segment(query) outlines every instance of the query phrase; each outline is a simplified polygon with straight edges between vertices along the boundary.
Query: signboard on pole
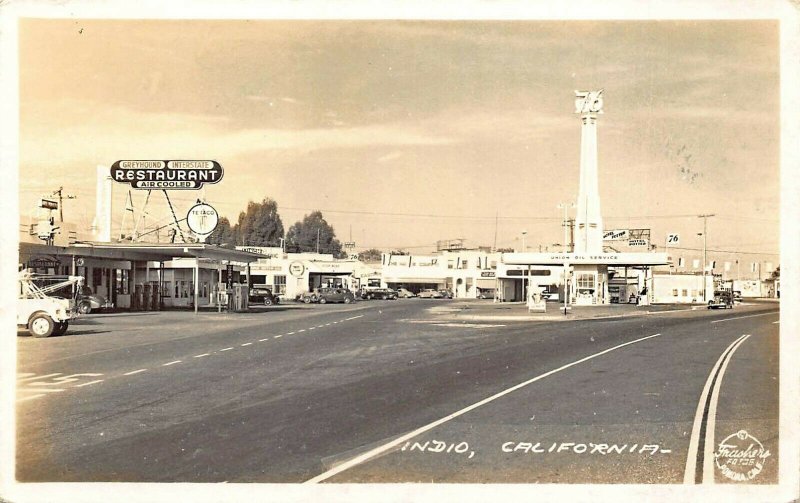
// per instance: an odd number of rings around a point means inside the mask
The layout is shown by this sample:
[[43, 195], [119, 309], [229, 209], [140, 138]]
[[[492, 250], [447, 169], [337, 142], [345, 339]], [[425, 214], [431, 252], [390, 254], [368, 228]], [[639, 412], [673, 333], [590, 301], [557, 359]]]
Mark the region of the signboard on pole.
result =
[[54, 200], [51, 200], [42, 198], [40, 204], [41, 208], [54, 210], [58, 209], [58, 202]]
[[196, 234], [202, 240], [212, 233], [218, 223], [218, 213], [213, 207], [205, 203], [198, 203], [189, 210], [187, 214], [187, 224], [190, 230]]
[[629, 230], [625, 229], [617, 229], [613, 230], [608, 230], [604, 231], [603, 236], [603, 241], [622, 241], [629, 240], [630, 236]]
[[647, 241], [643, 239], [632, 239], [628, 241], [629, 246], [647, 246]]
[[211, 160], [121, 160], [114, 163], [111, 167], [111, 179], [117, 182], [128, 183], [133, 189], [160, 190], [194, 190], [202, 188], [205, 183], [214, 184], [220, 181], [223, 176], [223, 170], [220, 164]]

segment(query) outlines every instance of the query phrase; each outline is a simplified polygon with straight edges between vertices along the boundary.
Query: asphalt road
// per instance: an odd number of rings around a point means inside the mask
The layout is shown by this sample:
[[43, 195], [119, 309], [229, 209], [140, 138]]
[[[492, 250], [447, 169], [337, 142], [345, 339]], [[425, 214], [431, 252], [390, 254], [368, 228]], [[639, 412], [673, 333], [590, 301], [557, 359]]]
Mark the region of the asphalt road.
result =
[[43, 339], [19, 337], [17, 424], [17, 479], [23, 481], [338, 482], [390, 482], [733, 483], [737, 473], [744, 473], [748, 483], [775, 484], [778, 470], [778, 304], [759, 304], [718, 311], [695, 310], [632, 318], [559, 322], [454, 322], [427, 310], [438, 301], [369, 301], [242, 314], [140, 313], [89, 316], [76, 323], [65, 337]]

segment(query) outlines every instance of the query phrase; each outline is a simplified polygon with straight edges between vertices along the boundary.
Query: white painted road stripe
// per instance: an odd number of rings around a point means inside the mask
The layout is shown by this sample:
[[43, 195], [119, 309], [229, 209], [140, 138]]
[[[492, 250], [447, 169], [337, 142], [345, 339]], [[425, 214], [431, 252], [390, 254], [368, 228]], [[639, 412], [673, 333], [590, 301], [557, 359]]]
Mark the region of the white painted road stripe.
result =
[[282, 337], [282, 335], [277, 335], [273, 337], [276, 339]]
[[218, 351], [222, 352], [227, 351], [234, 349], [233, 347], [228, 347], [226, 348], [221, 349]]
[[362, 317], [365, 315], [357, 315], [359, 316], [349, 317], [351, 318], [346, 318], [346, 321], [357, 319]]
[[298, 333], [303, 332], [305, 332], [305, 329], [302, 329], [298, 330]]
[[764, 313], [744, 316], [737, 317], [718, 320], [711, 321], [711, 323], [716, 323], [729, 321], [748, 318], [761, 316], [774, 315], [779, 315], [779, 312], [775, 311], [777, 312]]
[[748, 336], [743, 335], [728, 346], [722, 353], [720, 357], [714, 365], [708, 377], [701, 394], [696, 411], [691, 434], [684, 475], [684, 484], [694, 484], [695, 482], [697, 455], [699, 447], [700, 432], [705, 411], [705, 407], [711, 388], [714, 377], [726, 356], [732, 348]]
[[260, 342], [268, 341], [269, 339], [270, 338], [265, 338], [263, 339], [259, 339], [259, 343]]
[[453, 419], [537, 381], [573, 366], [632, 344], [653, 338], [662, 335], [658, 333], [621, 344], [572, 362], [523, 382], [489, 397], [429, 424], [419, 428], [394, 440], [373, 449], [339, 465], [305, 482], [306, 483], [319, 483], [335, 475], [367, 461], [413, 438]]
[[149, 369], [140, 369], [126, 373], [122, 374], [126, 376], [132, 375], [143, 372], [147, 371]]
[[295, 334], [295, 332], [288, 332], [287, 335], [291, 335]]
[[703, 484], [714, 484], [714, 469], [715, 461], [714, 457], [715, 443], [715, 428], [717, 407], [721, 385], [725, 371], [734, 353], [750, 336], [749, 334], [739, 340], [736, 346], [729, 352], [720, 369], [712, 391], [710, 403], [707, 415], [706, 433], [704, 447]]
[[181, 360], [177, 360], [175, 361], [169, 362], [162, 365], [163, 366], [167, 366], [182, 362]]
[[88, 386], [96, 383], [103, 382], [103, 380], [95, 380], [93, 381], [92, 381], [75, 386], [75, 387], [79, 387]]
[[248, 346], [252, 344], [252, 342], [247, 342], [249, 343], [244, 343], [240, 345], [242, 346]]
[[313, 330], [318, 327], [311, 327], [307, 330]]
[[205, 353], [203, 354], [195, 355], [194, 358], [198, 358], [208, 356], [211, 354], [209, 353]]
[[60, 373], [53, 373], [51, 374], [44, 375], [40, 376], [37, 376], [20, 379], [18, 379], [18, 382], [23, 382], [35, 380], [44, 379], [56, 376], [63, 375]]
[[27, 392], [34, 391], [38, 393], [50, 393], [61, 392], [65, 391], [65, 389], [43, 388], [22, 388], [17, 390], [20, 392]]
[[21, 402], [30, 400], [38, 398], [45, 396], [45, 394], [38, 394], [30, 396], [23, 398], [17, 399], [16, 402]]
[[774, 322], [772, 323], [774, 324], [779, 324], [779, 320]]

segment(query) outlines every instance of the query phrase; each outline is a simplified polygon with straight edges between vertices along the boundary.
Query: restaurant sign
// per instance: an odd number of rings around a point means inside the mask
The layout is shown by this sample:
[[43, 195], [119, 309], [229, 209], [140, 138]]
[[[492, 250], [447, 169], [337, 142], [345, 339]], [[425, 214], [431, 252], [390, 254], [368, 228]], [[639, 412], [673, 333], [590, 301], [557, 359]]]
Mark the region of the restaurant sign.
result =
[[121, 160], [114, 163], [111, 167], [111, 179], [117, 182], [127, 183], [136, 189], [161, 190], [172, 189], [185, 190], [196, 190], [202, 188], [205, 183], [214, 184], [220, 181], [223, 176], [223, 170], [220, 164], [211, 160]]

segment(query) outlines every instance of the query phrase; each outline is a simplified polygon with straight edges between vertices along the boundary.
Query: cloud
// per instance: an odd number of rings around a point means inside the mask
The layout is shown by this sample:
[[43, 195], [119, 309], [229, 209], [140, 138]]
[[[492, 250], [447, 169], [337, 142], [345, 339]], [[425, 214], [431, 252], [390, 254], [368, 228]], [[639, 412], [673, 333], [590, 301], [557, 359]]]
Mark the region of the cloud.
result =
[[85, 103], [76, 103], [58, 105], [59, 117], [83, 117], [81, 121], [63, 120], [56, 122], [47, 111], [53, 111], [52, 106], [28, 107], [23, 115], [20, 142], [20, 166], [51, 166], [55, 163], [67, 166], [71, 164], [108, 164], [123, 158], [147, 159], [184, 158], [227, 158], [272, 150], [291, 150], [304, 151], [341, 148], [358, 148], [376, 146], [441, 145], [453, 143], [456, 139], [439, 133], [430, 133], [411, 123], [391, 123], [350, 127], [295, 129], [262, 128], [232, 129], [232, 121], [222, 117], [182, 114], [145, 113], [121, 107], [109, 108], [90, 114], [84, 113]]

